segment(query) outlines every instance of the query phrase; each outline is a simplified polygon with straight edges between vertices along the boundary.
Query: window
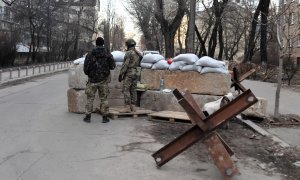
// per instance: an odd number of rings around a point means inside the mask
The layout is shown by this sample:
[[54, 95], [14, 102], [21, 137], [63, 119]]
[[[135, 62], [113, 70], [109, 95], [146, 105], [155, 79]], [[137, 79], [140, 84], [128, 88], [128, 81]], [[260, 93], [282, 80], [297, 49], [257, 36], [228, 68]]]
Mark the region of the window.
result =
[[2, 6], [0, 6], [0, 15], [4, 14], [4, 7]]
[[300, 57], [297, 57], [297, 67], [299, 70], [300, 66]]
[[282, 25], [286, 24], [285, 23], [285, 15], [282, 15], [281, 17]]
[[288, 39], [288, 47], [293, 47], [292, 44], [293, 46], [292, 42], [292, 39]]
[[294, 24], [294, 13], [290, 13], [289, 16], [289, 24], [292, 25]]

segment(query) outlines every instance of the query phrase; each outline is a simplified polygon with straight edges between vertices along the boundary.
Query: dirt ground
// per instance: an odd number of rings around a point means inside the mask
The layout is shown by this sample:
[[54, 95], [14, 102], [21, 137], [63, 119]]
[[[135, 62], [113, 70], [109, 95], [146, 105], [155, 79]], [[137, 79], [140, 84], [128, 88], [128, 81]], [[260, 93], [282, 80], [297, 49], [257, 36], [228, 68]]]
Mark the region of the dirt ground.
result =
[[[300, 148], [293, 147], [283, 148], [267, 137], [264, 137], [250, 129], [246, 126], [241, 124], [236, 119], [230, 122], [230, 129], [219, 129], [217, 131], [229, 145], [235, 153], [235, 155], [239, 162], [251, 168], [263, 169], [267, 175], [271, 175], [276, 172], [282, 174], [282, 179], [295, 180], [300, 178], [300, 168], [293, 164], [295, 161], [300, 160]], [[167, 144], [175, 138], [193, 126], [187, 123], [175, 123], [155, 121], [151, 127], [143, 130], [149, 133], [158, 141], [163, 144]], [[197, 159], [203, 162], [213, 162], [209, 156], [205, 146], [200, 142], [198, 142], [184, 152], [182, 154], [192, 159]], [[250, 163], [246, 160], [250, 158], [256, 159], [257, 163], [253, 164], [253, 162]], [[199, 169], [199, 171], [207, 171], [204, 169]]]

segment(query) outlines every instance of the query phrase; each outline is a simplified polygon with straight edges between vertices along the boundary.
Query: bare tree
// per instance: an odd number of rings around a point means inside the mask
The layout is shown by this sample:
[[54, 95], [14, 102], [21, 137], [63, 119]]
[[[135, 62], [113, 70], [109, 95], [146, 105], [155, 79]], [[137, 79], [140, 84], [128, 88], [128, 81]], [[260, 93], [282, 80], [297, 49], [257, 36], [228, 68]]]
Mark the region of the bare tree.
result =
[[189, 21], [188, 24], [188, 30], [187, 43], [187, 47], [186, 52], [194, 53], [194, 43], [195, 37], [194, 39], [195, 35], [195, 12], [196, 4], [196, 0], [191, 0], [190, 3]]
[[3, 1], [6, 5], [10, 6], [16, 1], [18, 0], [2, 0], [2, 3]]
[[111, 51], [118, 50], [122, 50], [122, 49], [124, 45], [125, 40], [124, 25], [123, 20], [120, 18], [115, 18], [115, 20], [112, 26], [111, 33]]
[[245, 6], [238, 5], [234, 3], [228, 3], [224, 11], [222, 23], [223, 23], [224, 31], [224, 36], [223, 34], [224, 42], [224, 58], [228, 60], [233, 60], [235, 56], [236, 57], [237, 53], [241, 51], [242, 50], [244, 46], [245, 34], [248, 27], [249, 15], [248, 7], [244, 5]]
[[228, 2], [228, 0], [223, 0], [221, 3], [217, 1], [219, 0], [214, 0], [213, 2], [213, 6], [215, 17], [216, 18], [209, 42], [208, 52], [208, 56], [213, 57], [214, 57], [215, 52], [218, 40], [219, 42], [219, 52], [218, 59], [222, 59], [224, 45], [223, 38], [223, 30], [222, 21], [222, 17], [221, 17]]
[[211, 32], [211, 28], [213, 27], [214, 21], [214, 16], [213, 12], [209, 6], [211, 6], [210, 1], [206, 2], [209, 4], [207, 5], [202, 1], [201, 0], [201, 4], [204, 8], [204, 12], [203, 10], [198, 16], [199, 22], [201, 23], [197, 24], [196, 23], [195, 29], [197, 37], [199, 44], [198, 46], [200, 46], [198, 54], [200, 56], [206, 56], [208, 55], [207, 50], [206, 42]]
[[256, 32], [258, 23], [258, 19], [259, 15], [261, 16], [260, 27], [260, 49], [261, 61], [264, 63], [268, 62], [267, 61], [267, 33], [268, 17], [270, 2], [270, 0], [260, 0], [255, 11], [254, 16], [252, 20], [251, 29], [249, 35], [248, 43], [244, 61], [251, 61], [254, 53], [255, 44]]
[[[279, 70], [277, 78], [278, 78], [276, 93], [275, 98], [275, 102], [274, 117], [277, 118], [279, 117], [280, 91], [281, 93], [282, 80], [283, 68], [288, 66], [292, 66], [294, 65], [290, 65], [294, 63], [291, 59], [291, 54], [299, 36], [299, 32], [300, 24], [295, 22], [295, 25], [293, 21], [294, 19], [292, 13], [294, 13], [295, 9], [293, 8], [298, 8], [297, 6], [293, 5], [293, 2], [289, 2], [284, 6], [281, 4], [281, 7], [278, 14], [274, 16], [275, 23], [277, 28], [276, 27], [277, 42], [279, 46], [280, 50], [279, 63]], [[285, 18], [285, 17], [288, 17], [287, 22]]]
[[145, 46], [146, 49], [151, 50], [160, 50], [161, 45], [160, 34], [159, 28], [160, 26], [155, 18], [155, 10], [156, 6], [155, 1], [148, 1], [132, 0], [128, 0], [128, 7], [126, 7], [126, 9], [129, 13], [130, 15], [134, 17], [135, 21], [135, 23], [139, 29], [140, 29], [143, 34]]
[[184, 0], [176, 0], [176, 8], [172, 8], [172, 9], [176, 9], [175, 16], [169, 18], [167, 17], [171, 15], [170, 14], [166, 14], [165, 3], [161, 0], [156, 0], [156, 8], [155, 17], [160, 24], [162, 34], [164, 35], [165, 49], [166, 51], [165, 56], [168, 57], [173, 57], [174, 55], [174, 41], [176, 32], [181, 23], [181, 22], [186, 10], [186, 1]]

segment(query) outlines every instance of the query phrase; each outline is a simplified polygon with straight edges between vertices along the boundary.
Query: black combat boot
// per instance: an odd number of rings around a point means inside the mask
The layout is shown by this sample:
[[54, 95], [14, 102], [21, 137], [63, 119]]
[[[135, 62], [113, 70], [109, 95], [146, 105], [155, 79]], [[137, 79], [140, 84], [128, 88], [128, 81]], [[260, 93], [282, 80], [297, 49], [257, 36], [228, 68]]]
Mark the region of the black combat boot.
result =
[[102, 121], [102, 123], [108, 123], [110, 121], [108, 117], [105, 115], [104, 114]]
[[86, 114], [86, 115], [83, 120], [84, 122], [89, 123], [91, 122], [91, 114]]

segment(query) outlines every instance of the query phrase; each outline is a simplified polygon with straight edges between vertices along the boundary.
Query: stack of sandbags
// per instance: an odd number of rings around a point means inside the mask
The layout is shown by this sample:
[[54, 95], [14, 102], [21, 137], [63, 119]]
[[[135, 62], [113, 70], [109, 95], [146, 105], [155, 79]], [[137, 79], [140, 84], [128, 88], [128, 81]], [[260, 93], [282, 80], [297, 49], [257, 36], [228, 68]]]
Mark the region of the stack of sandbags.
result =
[[201, 74], [208, 73], [220, 73], [227, 74], [229, 73], [228, 69], [226, 69], [224, 61], [219, 61], [212, 58], [208, 56], [204, 56], [195, 62], [195, 65], [200, 66], [202, 67]]
[[73, 63], [77, 65], [80, 64], [84, 64], [85, 58], [86, 57], [81, 57], [83, 58], [79, 58], [73, 61]]
[[[88, 78], [84, 73], [83, 68], [83, 64], [77, 64], [79, 65], [73, 64], [69, 69], [69, 75], [68, 79], [69, 89], [67, 93], [68, 97], [68, 108], [69, 112], [80, 113], [84, 113], [85, 111], [85, 107], [87, 100], [85, 92], [86, 86], [87, 80], [88, 82]], [[116, 67], [115, 70], [111, 70], [111, 81], [109, 84], [110, 91], [110, 95], [108, 97], [109, 105], [112, 106], [122, 106], [124, 103], [124, 98], [122, 92], [121, 85], [122, 84], [118, 82], [118, 77], [120, 69], [120, 67]], [[99, 97], [97, 92], [96, 94], [93, 107], [95, 111], [99, 106], [100, 102]]]
[[153, 65], [151, 69], [162, 70], [166, 70], [170, 67], [169, 66], [168, 62], [164, 59], [163, 59], [159, 61], [154, 64]]
[[[159, 62], [163, 60], [165, 61], [165, 59], [162, 55], [158, 54], [148, 54], [144, 55], [141, 61], [140, 67], [141, 66], [143, 68], [149, 69], [154, 68], [158, 68], [158, 69], [162, 68], [165, 69], [163, 65], [163, 63]], [[157, 63], [159, 64], [156, 64]]]
[[178, 70], [185, 71], [196, 71], [200, 72], [201, 71], [201, 67], [200, 66], [196, 66], [195, 63], [199, 58], [198, 59], [197, 55], [191, 53], [187, 53], [185, 54], [181, 54], [173, 58], [171, 65], [169, 66], [169, 70], [172, 71]]
[[122, 65], [124, 61], [124, 59], [125, 53], [121, 51], [114, 51], [110, 53], [113, 55], [114, 62], [115, 61], [117, 66], [122, 66]]

